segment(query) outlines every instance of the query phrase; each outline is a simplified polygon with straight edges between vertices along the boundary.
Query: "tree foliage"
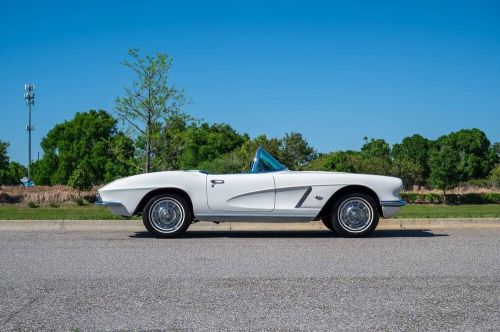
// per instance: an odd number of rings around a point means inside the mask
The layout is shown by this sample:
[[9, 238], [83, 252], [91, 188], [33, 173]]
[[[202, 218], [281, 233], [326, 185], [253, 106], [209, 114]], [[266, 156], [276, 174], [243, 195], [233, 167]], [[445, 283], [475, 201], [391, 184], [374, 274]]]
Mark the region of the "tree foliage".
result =
[[358, 172], [371, 174], [388, 175], [390, 174], [391, 168], [390, 148], [389, 144], [382, 139], [373, 139], [369, 140], [365, 138], [365, 143], [361, 149], [361, 157], [360, 164], [357, 168]]
[[279, 149], [280, 153], [279, 154], [280, 161], [290, 169], [295, 170], [300, 170], [316, 157], [317, 154], [314, 148], [312, 148], [300, 133], [293, 132], [289, 133], [286, 133], [283, 138], [280, 139]]
[[57, 125], [42, 139], [41, 145], [44, 153], [43, 158], [33, 164], [33, 176], [35, 183], [43, 185], [66, 184], [82, 189], [87, 189], [94, 185], [100, 184], [131, 173], [130, 166], [117, 160], [112, 152], [111, 146], [118, 146], [124, 159], [130, 159], [133, 155], [132, 142], [116, 129], [117, 121], [104, 110], [92, 111], [76, 114], [74, 118]]
[[9, 144], [6, 142], [0, 141], [0, 170], [4, 170], [8, 167], [9, 159], [7, 152], [7, 151]]
[[[180, 111], [185, 103], [184, 93], [169, 82], [169, 72], [171, 68], [172, 60], [167, 54], [158, 53], [154, 56], [141, 57], [137, 49], [129, 50], [130, 61], [126, 61], [122, 64], [132, 71], [136, 78], [131, 87], [125, 87], [125, 96], [116, 98], [116, 112], [119, 118], [127, 125], [131, 135], [134, 139], [136, 148], [136, 157], [139, 161], [140, 169], [145, 172], [160, 169], [165, 160], [165, 140], [169, 137], [166, 132], [169, 128], [169, 121], [188, 117]], [[173, 153], [179, 152], [180, 146]]]
[[9, 145], [7, 142], [0, 141], [0, 185], [16, 185], [20, 184], [20, 180], [26, 173], [26, 168], [18, 163], [11, 161], [7, 153], [7, 149]]
[[393, 163], [392, 174], [403, 178], [406, 188], [412, 188], [414, 184], [421, 186], [425, 184], [425, 181], [428, 176], [430, 171], [429, 166], [429, 153], [432, 142], [417, 133], [411, 136], [404, 138], [401, 143], [394, 144], [391, 153], [394, 161]]
[[249, 140], [248, 136], [237, 133], [233, 128], [226, 124], [217, 124], [211, 125], [204, 123], [200, 125], [193, 124], [186, 129], [182, 136], [184, 141], [183, 149], [179, 155], [178, 160], [180, 168], [185, 169], [195, 169], [200, 168], [203, 163], [216, 159], [242, 146], [244, 142]]
[[357, 172], [360, 167], [361, 161], [361, 156], [359, 152], [353, 151], [336, 151], [329, 153], [325, 154], [321, 154], [316, 158], [309, 163], [307, 167], [308, 170], [335, 171], [342, 172]]
[[430, 184], [435, 188], [443, 190], [444, 198], [446, 204], [446, 190], [454, 188], [458, 184], [461, 179], [459, 165], [460, 159], [458, 155], [451, 144], [445, 140], [443, 140], [431, 151], [429, 161], [430, 168], [431, 170], [429, 180]]
[[459, 158], [458, 167], [458, 172], [461, 180], [485, 178], [493, 167], [494, 157], [490, 148], [490, 142], [487, 138], [484, 132], [478, 129], [463, 129], [457, 132], [453, 132], [445, 136], [440, 137], [437, 141], [437, 145], [447, 145], [456, 152]]
[[[414, 185], [422, 185], [425, 181], [425, 171], [424, 167], [410, 158], [402, 157], [393, 160], [391, 168], [391, 175], [401, 178], [403, 181], [404, 188], [408, 190], [412, 189]], [[427, 166], [427, 162], [425, 165]]]

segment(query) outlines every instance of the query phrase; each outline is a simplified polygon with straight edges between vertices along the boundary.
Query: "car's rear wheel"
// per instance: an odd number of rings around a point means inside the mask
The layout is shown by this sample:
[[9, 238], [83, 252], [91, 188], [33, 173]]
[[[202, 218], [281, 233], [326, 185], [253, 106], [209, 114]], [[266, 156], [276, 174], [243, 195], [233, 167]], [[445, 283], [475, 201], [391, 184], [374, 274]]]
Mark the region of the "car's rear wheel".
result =
[[190, 211], [189, 206], [185, 198], [174, 194], [162, 194], [152, 197], [145, 207], [143, 213], [143, 223], [148, 231], [159, 237], [174, 237], [184, 233], [192, 222], [192, 215]]
[[373, 232], [378, 225], [379, 215], [376, 202], [372, 196], [360, 193], [353, 193], [341, 197], [334, 205], [331, 211], [329, 220], [331, 226], [335, 232], [344, 237], [361, 237], [366, 236]]

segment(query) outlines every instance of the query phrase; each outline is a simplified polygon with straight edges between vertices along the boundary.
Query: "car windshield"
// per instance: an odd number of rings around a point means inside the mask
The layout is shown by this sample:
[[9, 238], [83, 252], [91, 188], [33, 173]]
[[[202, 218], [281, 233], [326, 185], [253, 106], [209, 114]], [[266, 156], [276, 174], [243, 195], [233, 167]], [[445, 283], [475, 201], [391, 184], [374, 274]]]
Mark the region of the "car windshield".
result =
[[257, 173], [270, 172], [281, 171], [287, 168], [279, 162], [268, 152], [263, 148], [259, 147], [256, 153], [255, 158], [252, 164], [251, 168], [250, 173]]

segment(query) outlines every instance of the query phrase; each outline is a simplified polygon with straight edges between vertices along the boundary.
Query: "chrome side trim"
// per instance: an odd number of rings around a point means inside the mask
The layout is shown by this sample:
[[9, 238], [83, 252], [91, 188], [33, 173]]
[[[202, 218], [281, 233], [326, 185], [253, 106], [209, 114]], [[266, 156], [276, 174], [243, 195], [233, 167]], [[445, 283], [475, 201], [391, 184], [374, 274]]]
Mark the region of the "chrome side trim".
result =
[[401, 207], [407, 205], [406, 201], [402, 200], [399, 200], [395, 201], [381, 201], [381, 206], [384, 207]]
[[303, 216], [289, 215], [285, 216], [281, 215], [280, 216], [266, 215], [216, 215], [198, 214], [194, 217], [200, 221], [218, 221], [225, 222], [223, 221], [236, 222], [293, 222], [308, 222], [314, 219], [314, 216]]
[[305, 192], [296, 205], [295, 208], [300, 208], [311, 192], [312, 191], [312, 187], [310, 185], [306, 190]]

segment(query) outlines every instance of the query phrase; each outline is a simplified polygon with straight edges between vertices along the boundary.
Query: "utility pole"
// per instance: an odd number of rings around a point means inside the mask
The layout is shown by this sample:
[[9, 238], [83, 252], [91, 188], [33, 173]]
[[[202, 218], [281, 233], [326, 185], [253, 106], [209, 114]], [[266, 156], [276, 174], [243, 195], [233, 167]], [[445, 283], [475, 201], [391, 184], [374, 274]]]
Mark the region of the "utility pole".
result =
[[28, 107], [28, 111], [29, 115], [28, 126], [27, 124], [26, 129], [28, 132], [28, 156], [27, 175], [28, 180], [30, 177], [31, 153], [31, 134], [34, 129], [31, 122], [31, 112], [32, 108], [34, 105], [35, 98], [35, 94], [34, 92], [35, 88], [34, 84], [30, 84], [26, 83], [24, 87], [25, 89], [24, 98]]

